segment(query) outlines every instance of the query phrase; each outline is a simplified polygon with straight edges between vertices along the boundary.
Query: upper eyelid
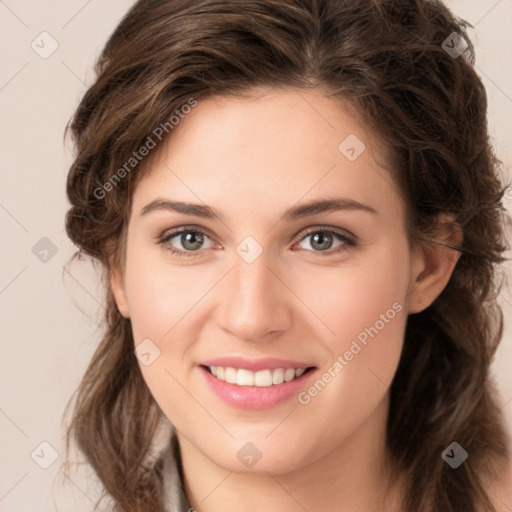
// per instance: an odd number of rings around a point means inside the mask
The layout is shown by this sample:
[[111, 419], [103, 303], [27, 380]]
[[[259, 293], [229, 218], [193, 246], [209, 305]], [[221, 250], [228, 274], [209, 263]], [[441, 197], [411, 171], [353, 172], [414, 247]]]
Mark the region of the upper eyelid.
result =
[[347, 230], [343, 228], [339, 228], [319, 225], [319, 226], [308, 227], [300, 230], [296, 236], [300, 234], [304, 234], [303, 235], [300, 240], [301, 240], [306, 236], [308, 236], [316, 232], [328, 232], [333, 233], [336, 235], [344, 237], [355, 241], [358, 238], [354, 234]]
[[212, 240], [215, 238], [211, 236], [209, 230], [205, 228], [197, 226], [188, 226], [184, 225], [186, 226], [181, 226], [165, 230], [156, 238], [160, 240], [172, 238], [184, 232], [198, 232], [203, 233], [207, 236]]

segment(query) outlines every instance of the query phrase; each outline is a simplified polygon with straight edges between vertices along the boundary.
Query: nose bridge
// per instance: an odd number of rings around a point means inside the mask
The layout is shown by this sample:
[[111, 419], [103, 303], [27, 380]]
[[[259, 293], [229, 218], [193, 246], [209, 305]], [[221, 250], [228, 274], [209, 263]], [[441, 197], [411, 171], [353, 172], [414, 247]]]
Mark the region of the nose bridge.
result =
[[257, 341], [269, 333], [287, 329], [290, 318], [290, 312], [285, 288], [276, 276], [276, 270], [272, 268], [265, 251], [252, 261], [236, 254], [234, 260], [234, 267], [227, 277], [219, 299], [221, 305], [219, 322], [221, 327], [240, 339], [248, 341]]

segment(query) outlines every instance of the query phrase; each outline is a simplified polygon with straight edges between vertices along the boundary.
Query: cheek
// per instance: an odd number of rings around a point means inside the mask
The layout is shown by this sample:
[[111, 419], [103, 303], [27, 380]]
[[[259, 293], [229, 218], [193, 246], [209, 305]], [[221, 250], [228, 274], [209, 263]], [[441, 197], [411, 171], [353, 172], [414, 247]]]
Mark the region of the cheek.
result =
[[[306, 389], [301, 402], [311, 410], [315, 408], [315, 417], [327, 415], [343, 417], [348, 409], [354, 413], [353, 420], [358, 421], [371, 411], [383, 397], [392, 381], [401, 355], [407, 316], [406, 305], [409, 277], [409, 258], [405, 242], [394, 247], [383, 247], [378, 251], [372, 251], [372, 257], [348, 268], [331, 269], [321, 287], [321, 275], [311, 276], [307, 280], [303, 280], [299, 294], [322, 322], [317, 321], [316, 325], [322, 333], [321, 339], [328, 355], [323, 362], [318, 384]], [[336, 404], [336, 408], [323, 408], [324, 403]]]
[[297, 294], [317, 318], [315, 324], [321, 337], [336, 352], [347, 350], [346, 344], [363, 332], [377, 324], [379, 332], [389, 332], [391, 338], [401, 340], [395, 336], [403, 329], [398, 325], [404, 323], [403, 315], [397, 315], [397, 309], [405, 310], [409, 283], [409, 259], [405, 243], [373, 250], [353, 263], [342, 263], [338, 267], [320, 268], [307, 272], [295, 268], [293, 280]]
[[[135, 347], [144, 346], [144, 353], [150, 352], [151, 362], [147, 366], [141, 358], [139, 364], [144, 380], [158, 405], [177, 427], [187, 429], [182, 423], [190, 415], [191, 401], [190, 396], [183, 385], [186, 381], [185, 369], [182, 365], [190, 345], [188, 341], [197, 337], [194, 332], [195, 325], [190, 323], [194, 307], [208, 290], [190, 277], [196, 272], [190, 267], [176, 267], [171, 270], [168, 262], [162, 257], [157, 258], [151, 253], [156, 251], [139, 251], [135, 248], [127, 254], [126, 271], [126, 290], [130, 311], [130, 317]], [[198, 416], [201, 411], [195, 411]]]
[[138, 247], [134, 242], [133, 247], [128, 249], [126, 267], [126, 293], [129, 305], [131, 322], [136, 344], [146, 338], [153, 339], [159, 346], [165, 337], [170, 335], [191, 308], [200, 301], [207, 288], [197, 280], [197, 273], [192, 267], [182, 266], [171, 267], [165, 256], [164, 249], [145, 248], [141, 242]]
[[126, 265], [126, 293], [129, 305], [131, 323], [135, 347], [141, 346], [148, 347], [152, 355], [151, 365], [140, 364], [143, 377], [156, 401], [166, 413], [172, 412], [172, 421], [188, 417], [186, 408], [190, 406], [190, 396], [182, 385], [190, 386], [187, 380], [192, 367], [190, 361], [190, 351], [200, 336], [206, 314], [203, 310], [205, 297], [219, 280], [218, 271], [205, 272], [201, 270], [201, 279], [198, 279], [198, 270], [192, 266], [171, 264], [163, 250], [146, 249], [142, 243], [128, 247]]

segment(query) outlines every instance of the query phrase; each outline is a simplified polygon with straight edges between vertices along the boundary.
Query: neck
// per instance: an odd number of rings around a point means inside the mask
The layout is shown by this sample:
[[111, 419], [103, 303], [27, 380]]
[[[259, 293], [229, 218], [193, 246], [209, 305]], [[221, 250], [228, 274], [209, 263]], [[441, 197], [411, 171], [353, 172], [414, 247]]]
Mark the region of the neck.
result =
[[384, 511], [394, 512], [399, 510], [399, 486], [390, 487], [390, 466], [388, 461], [385, 436], [389, 403], [387, 395], [372, 415], [347, 439], [319, 459], [307, 465], [283, 474], [274, 474], [270, 471], [255, 473], [237, 473], [219, 466], [178, 433], [186, 494], [190, 504], [199, 512], [212, 512], [220, 510], [227, 512], [271, 510], [277, 512], [292, 512], [317, 510], [343, 512], [353, 511], [364, 512]]

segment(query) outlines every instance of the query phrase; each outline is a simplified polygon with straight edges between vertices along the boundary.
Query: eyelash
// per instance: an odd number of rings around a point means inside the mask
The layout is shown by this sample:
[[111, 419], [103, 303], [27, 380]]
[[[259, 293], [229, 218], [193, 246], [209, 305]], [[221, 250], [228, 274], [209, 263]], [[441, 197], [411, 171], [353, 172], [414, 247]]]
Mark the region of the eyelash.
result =
[[[334, 235], [343, 244], [333, 250], [322, 251], [306, 250], [313, 253], [315, 257], [321, 257], [332, 256], [357, 245], [355, 236], [349, 236], [345, 233], [339, 230], [328, 227], [321, 226], [313, 228], [307, 228], [304, 232], [301, 237], [296, 243], [300, 243], [310, 235], [318, 233]], [[173, 238], [184, 233], [197, 233], [210, 238], [206, 232], [200, 228], [196, 227], [183, 227], [179, 229], [163, 235], [158, 239], [157, 243], [164, 246]], [[192, 251], [174, 250], [169, 244], [165, 248], [172, 254], [181, 257], [194, 257], [194, 253], [198, 253], [202, 250]]]

